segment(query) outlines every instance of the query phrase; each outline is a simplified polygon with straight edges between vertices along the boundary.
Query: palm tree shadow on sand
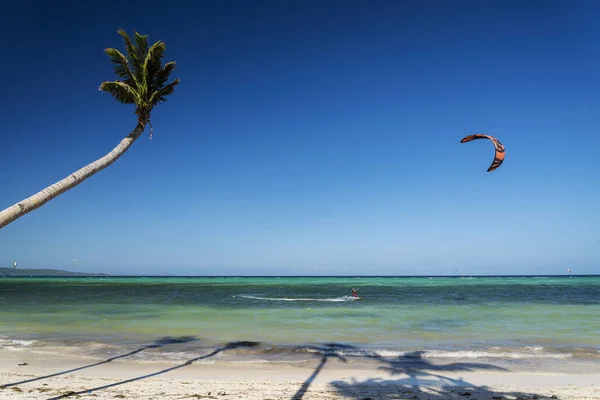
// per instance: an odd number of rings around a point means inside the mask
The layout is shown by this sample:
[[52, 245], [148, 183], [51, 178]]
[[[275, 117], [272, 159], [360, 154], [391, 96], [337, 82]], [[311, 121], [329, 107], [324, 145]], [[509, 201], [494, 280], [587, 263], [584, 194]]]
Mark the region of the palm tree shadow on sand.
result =
[[[396, 357], [386, 357], [372, 351], [355, 346], [338, 343], [327, 343], [321, 346], [306, 345], [293, 347], [293, 350], [310, 352], [319, 357], [319, 362], [312, 374], [306, 379], [291, 400], [302, 400], [312, 384], [330, 360], [337, 360], [346, 364], [351, 360], [372, 362], [380, 371], [385, 371], [392, 376], [399, 375], [400, 379], [391, 379], [373, 378], [362, 381], [330, 381], [328, 394], [332, 394], [330, 389], [345, 399], [367, 400], [410, 399], [433, 400], [472, 399], [538, 399], [557, 398], [556, 396], [519, 392], [504, 392], [494, 391], [485, 386], [477, 386], [460, 378], [452, 378], [443, 374], [452, 372], [485, 370], [492, 371], [508, 371], [492, 364], [459, 362], [440, 365], [431, 363], [423, 357], [423, 352], [419, 351]], [[254, 348], [262, 343], [252, 341], [231, 342], [204, 355], [188, 360], [181, 364], [152, 373], [118, 382], [79, 391], [65, 393], [47, 400], [55, 400], [87, 394], [163, 374], [189, 365], [195, 362], [212, 357], [224, 351], [242, 348]], [[81, 367], [19, 382], [2, 385], [0, 389], [56, 376], [107, 363], [116, 359], [123, 358], [151, 348], [158, 348], [169, 344], [190, 342], [198, 339], [191, 337], [170, 338], [166, 337], [134, 351], [99, 362]]]
[[141, 352], [145, 350], [163, 347], [167, 345], [186, 343], [198, 340], [200, 340], [192, 336], [182, 336], [180, 337], [164, 337], [159, 339], [148, 345], [135, 350], [128, 353], [109, 358], [105, 360], [91, 364], [59, 372], [52, 374], [34, 378], [17, 382], [5, 384], [0, 386], [0, 390], [9, 387], [32, 382], [57, 376], [67, 374], [89, 368], [108, 363], [112, 361], [130, 356]]
[[494, 391], [485, 386], [478, 386], [465, 381], [461, 377], [457, 379], [442, 374], [450, 372], [486, 370], [491, 371], [507, 371], [506, 369], [490, 364], [480, 363], [460, 362], [441, 365], [433, 364], [424, 359], [422, 351], [413, 352], [399, 357], [385, 357], [373, 352], [353, 346], [336, 343], [328, 343], [323, 346], [301, 346], [297, 348], [315, 351], [321, 354], [320, 362], [313, 373], [303, 384], [291, 400], [301, 400], [311, 384], [322, 370], [329, 359], [338, 359], [346, 363], [351, 359], [367, 359], [381, 364], [378, 369], [387, 372], [391, 375], [405, 375], [399, 379], [389, 380], [378, 378], [374, 378], [363, 381], [333, 381], [328, 384], [339, 396], [345, 399], [368, 400], [406, 399], [437, 400], [464, 399], [532, 399], [557, 398], [537, 393], [513, 392], [504, 392]]
[[114, 387], [135, 381], [157, 376], [189, 365], [200, 360], [212, 357], [223, 351], [246, 347], [247, 348], [259, 346], [261, 342], [242, 341], [231, 342], [222, 347], [216, 349], [208, 354], [191, 359], [181, 364], [152, 373], [118, 382], [84, 390], [77, 392], [71, 392], [47, 399], [50, 400], [56, 400], [66, 398], [72, 396], [76, 396], [84, 394], [92, 394], [93, 392]]
[[323, 346], [301, 346], [294, 349], [309, 350], [321, 353], [321, 359], [315, 370], [307, 380], [303, 382], [302, 386], [300, 388], [292, 398], [292, 400], [301, 400], [314, 380], [330, 358], [335, 358], [347, 364], [347, 358], [340, 354], [342, 350], [351, 348], [351, 346], [335, 343], [328, 343]]

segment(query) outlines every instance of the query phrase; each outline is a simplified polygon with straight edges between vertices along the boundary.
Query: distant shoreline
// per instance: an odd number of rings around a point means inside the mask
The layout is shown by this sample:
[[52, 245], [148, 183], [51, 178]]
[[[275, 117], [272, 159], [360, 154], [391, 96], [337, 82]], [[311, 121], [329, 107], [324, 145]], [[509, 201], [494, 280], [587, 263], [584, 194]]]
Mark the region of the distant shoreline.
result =
[[106, 277], [109, 275], [102, 273], [96, 273], [74, 272], [62, 270], [52, 269], [27, 269], [3, 267], [0, 267], [0, 277]]

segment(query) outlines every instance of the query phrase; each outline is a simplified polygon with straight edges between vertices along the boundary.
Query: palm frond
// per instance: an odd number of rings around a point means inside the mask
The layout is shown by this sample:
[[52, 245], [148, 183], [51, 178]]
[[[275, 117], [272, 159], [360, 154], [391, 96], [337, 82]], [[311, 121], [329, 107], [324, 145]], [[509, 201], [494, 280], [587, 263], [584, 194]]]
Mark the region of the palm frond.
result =
[[125, 48], [130, 58], [131, 62], [137, 61], [136, 60], [137, 52], [135, 47], [132, 42], [125, 30], [121, 29], [117, 29], [117, 33], [122, 36]]
[[156, 77], [157, 73], [161, 70], [162, 66], [162, 60], [166, 46], [163, 41], [158, 41], [149, 48], [144, 61], [144, 68], [146, 72], [146, 83], [149, 93], [151, 93], [160, 87], [155, 86]]
[[130, 85], [135, 83], [135, 78], [132, 73], [127, 59], [121, 52], [116, 49], [112, 48], [106, 48], [105, 52], [109, 57], [114, 64], [114, 71], [117, 76], [123, 79], [126, 83]]
[[118, 101], [125, 104], [137, 104], [139, 97], [138, 93], [130, 86], [123, 82], [119, 81], [107, 81], [100, 84], [99, 90], [110, 94], [114, 98]]
[[123, 29], [119, 29], [117, 33], [122, 36], [127, 54], [129, 60], [131, 64], [133, 74], [138, 82], [142, 82], [144, 74], [143, 71], [143, 64], [145, 53], [141, 53], [141, 52], [137, 45], [132, 42], [131, 39]]
[[140, 59], [141, 60], [143, 60], [144, 56], [147, 54], [149, 49], [148, 44], [148, 35], [141, 35], [137, 32], [134, 33], [134, 37], [136, 44], [136, 46], [139, 51]]
[[177, 77], [174, 81], [156, 91], [152, 93], [150, 100], [150, 104], [153, 106], [162, 102], [166, 101], [166, 96], [172, 94], [176, 85], [181, 81]]
[[176, 68], [176, 62], [168, 62], [154, 75], [154, 81], [152, 85], [154, 91], [158, 90], [164, 86], [168, 80], [171, 74]]

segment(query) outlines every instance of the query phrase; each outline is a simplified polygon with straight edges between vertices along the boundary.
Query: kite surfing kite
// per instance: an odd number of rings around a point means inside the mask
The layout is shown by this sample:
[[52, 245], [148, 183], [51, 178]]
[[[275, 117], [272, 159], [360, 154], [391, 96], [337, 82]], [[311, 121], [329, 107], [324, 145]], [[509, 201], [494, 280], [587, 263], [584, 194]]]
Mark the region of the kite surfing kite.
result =
[[491, 172], [498, 168], [503, 162], [505, 157], [505, 149], [503, 144], [499, 140], [494, 137], [488, 135], [482, 134], [475, 134], [464, 137], [461, 141], [461, 143], [464, 143], [479, 139], [487, 139], [491, 140], [495, 148], [495, 157], [491, 165], [486, 172]]

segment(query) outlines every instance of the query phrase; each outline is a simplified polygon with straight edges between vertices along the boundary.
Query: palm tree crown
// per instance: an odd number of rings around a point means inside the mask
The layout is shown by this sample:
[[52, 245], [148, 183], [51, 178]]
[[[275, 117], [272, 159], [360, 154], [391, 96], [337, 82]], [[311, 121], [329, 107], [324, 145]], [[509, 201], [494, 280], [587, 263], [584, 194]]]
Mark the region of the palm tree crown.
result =
[[170, 75], [176, 67], [176, 62], [168, 62], [162, 65], [162, 60], [166, 47], [164, 41], [158, 41], [149, 47], [147, 35], [139, 35], [136, 31], [132, 40], [122, 28], [116, 32], [123, 37], [127, 57], [118, 50], [113, 48], [108, 48], [104, 50], [115, 65], [114, 70], [117, 76], [122, 79], [104, 82], [100, 85], [99, 90], [110, 94], [118, 101], [125, 104], [135, 104], [139, 121], [143, 124], [150, 123], [150, 115], [153, 107], [159, 103], [166, 101], [166, 97], [174, 92], [174, 88], [179, 82], [178, 78], [167, 84]]

